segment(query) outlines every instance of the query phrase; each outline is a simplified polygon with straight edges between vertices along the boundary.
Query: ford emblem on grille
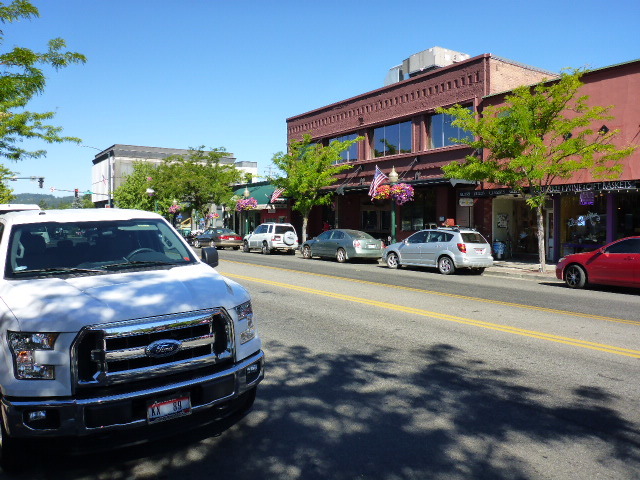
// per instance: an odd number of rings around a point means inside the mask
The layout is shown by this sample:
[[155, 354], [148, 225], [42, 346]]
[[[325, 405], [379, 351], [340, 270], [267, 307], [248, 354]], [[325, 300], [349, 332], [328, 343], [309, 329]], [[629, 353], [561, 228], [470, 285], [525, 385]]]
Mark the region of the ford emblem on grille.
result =
[[176, 353], [180, 350], [182, 343], [181, 341], [170, 339], [164, 339], [155, 341], [148, 345], [145, 349], [145, 353], [148, 357], [159, 358], [170, 356]]

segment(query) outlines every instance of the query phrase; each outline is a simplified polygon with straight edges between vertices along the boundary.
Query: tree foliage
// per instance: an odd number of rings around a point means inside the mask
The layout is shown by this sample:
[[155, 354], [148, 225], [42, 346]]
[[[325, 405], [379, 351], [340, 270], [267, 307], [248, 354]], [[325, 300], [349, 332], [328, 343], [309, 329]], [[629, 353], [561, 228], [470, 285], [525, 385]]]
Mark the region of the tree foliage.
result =
[[[203, 217], [207, 214], [211, 204], [221, 205], [230, 204], [233, 193], [232, 185], [242, 179], [242, 173], [232, 165], [221, 163], [221, 159], [228, 154], [224, 149], [218, 148], [206, 151], [201, 147], [197, 149], [191, 149], [187, 158], [179, 155], [168, 157], [160, 164], [156, 165], [146, 162], [138, 162], [134, 164], [134, 170], [114, 193], [115, 204], [121, 208], [133, 208], [154, 211], [167, 215], [175, 200], [180, 204], [187, 204], [191, 210], [196, 211]], [[153, 190], [153, 195], [148, 195], [147, 190]]]
[[536, 210], [538, 222], [538, 245], [541, 269], [545, 271], [544, 226], [543, 209], [551, 187], [557, 179], [568, 179], [581, 170], [589, 171], [597, 178], [617, 178], [622, 170], [620, 161], [631, 154], [636, 147], [618, 147], [612, 141], [618, 134], [618, 130], [602, 131], [600, 122], [612, 118], [609, 113], [612, 107], [590, 106], [586, 95], [578, 95], [584, 70], [564, 71], [558, 80], [543, 82], [534, 86], [521, 86], [505, 97], [504, 105], [486, 107], [478, 119], [469, 109], [459, 106], [437, 109], [438, 113], [448, 113], [456, 119], [451, 123], [473, 134], [474, 138], [463, 138], [454, 140], [483, 151], [483, 155], [469, 155], [463, 162], [454, 162], [442, 168], [446, 177], [497, 183], [521, 191], [530, 207]]
[[15, 176], [15, 172], [11, 171], [4, 166], [0, 164], [0, 203], [10, 203], [15, 197], [13, 190], [9, 187], [7, 183], [11, 177]]
[[284, 195], [294, 200], [293, 209], [299, 211], [303, 217], [302, 240], [306, 242], [308, 218], [311, 210], [314, 206], [326, 205], [330, 203], [333, 192], [326, 189], [335, 183], [337, 174], [351, 167], [351, 166], [340, 162], [341, 153], [357, 142], [363, 140], [363, 136], [347, 141], [333, 141], [328, 147], [312, 142], [312, 137], [306, 133], [301, 140], [290, 140], [288, 153], [279, 152], [274, 155], [272, 161], [284, 175], [270, 179], [275, 186], [285, 189]]
[[[23, 139], [39, 139], [49, 143], [59, 143], [67, 141], [79, 142], [80, 138], [61, 136], [62, 129], [45, 123], [54, 117], [54, 112], [35, 113], [25, 110], [28, 103], [33, 97], [42, 93], [46, 85], [46, 77], [43, 68], [49, 66], [56, 70], [78, 63], [83, 63], [87, 60], [83, 54], [66, 51], [66, 42], [60, 38], [49, 40], [46, 52], [38, 52], [22, 47], [14, 47], [11, 51], [0, 51], [0, 156], [14, 161], [44, 156], [45, 150], [28, 151], [18, 146]], [[0, 23], [5, 24], [25, 19], [31, 19], [39, 16], [38, 9], [27, 0], [15, 0], [9, 4], [0, 1]], [[0, 31], [0, 46], [5, 44], [4, 32]]]

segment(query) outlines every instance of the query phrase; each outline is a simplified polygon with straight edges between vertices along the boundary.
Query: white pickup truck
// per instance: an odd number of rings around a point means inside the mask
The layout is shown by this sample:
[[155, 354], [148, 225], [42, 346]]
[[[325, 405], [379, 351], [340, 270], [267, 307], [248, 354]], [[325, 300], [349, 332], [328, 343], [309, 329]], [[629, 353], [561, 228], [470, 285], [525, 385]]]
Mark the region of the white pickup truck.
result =
[[1, 434], [0, 461], [5, 469], [19, 468], [22, 462], [32, 461], [24, 444], [37, 439], [99, 439], [102, 435], [121, 436], [119, 441], [154, 437], [156, 433], [241, 417], [253, 404], [257, 386], [263, 378], [264, 355], [253, 316], [250, 296], [244, 287], [214, 271], [219, 259], [215, 248], [203, 248], [201, 260], [169, 223], [155, 213], [118, 209], [77, 209], [15, 212], [0, 215], [0, 378]]

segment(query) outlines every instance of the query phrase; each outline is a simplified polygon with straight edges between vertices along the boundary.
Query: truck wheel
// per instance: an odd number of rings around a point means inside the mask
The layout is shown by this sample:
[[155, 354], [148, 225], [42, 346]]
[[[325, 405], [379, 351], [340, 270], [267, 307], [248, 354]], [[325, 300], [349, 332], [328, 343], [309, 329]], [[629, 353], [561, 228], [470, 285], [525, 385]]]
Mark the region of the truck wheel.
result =
[[0, 465], [5, 472], [18, 472], [24, 468], [28, 463], [25, 454], [26, 451], [25, 446], [25, 442], [22, 440], [13, 438], [8, 435], [4, 427], [4, 422], [0, 419], [0, 448]]
[[262, 246], [261, 253], [265, 255], [269, 255], [271, 252], [269, 247], [267, 243], [265, 241]]

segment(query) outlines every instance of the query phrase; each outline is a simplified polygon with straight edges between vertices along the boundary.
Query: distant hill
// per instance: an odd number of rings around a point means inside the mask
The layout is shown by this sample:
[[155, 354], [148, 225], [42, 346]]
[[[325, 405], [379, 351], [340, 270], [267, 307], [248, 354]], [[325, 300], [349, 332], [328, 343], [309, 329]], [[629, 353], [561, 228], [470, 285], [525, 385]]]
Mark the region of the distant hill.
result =
[[24, 193], [20, 194], [16, 194], [16, 198], [10, 203], [33, 204], [39, 205], [44, 202], [44, 208], [57, 208], [64, 204], [70, 204], [74, 201], [74, 196], [59, 197], [49, 194], [39, 194]]

